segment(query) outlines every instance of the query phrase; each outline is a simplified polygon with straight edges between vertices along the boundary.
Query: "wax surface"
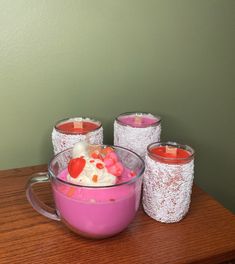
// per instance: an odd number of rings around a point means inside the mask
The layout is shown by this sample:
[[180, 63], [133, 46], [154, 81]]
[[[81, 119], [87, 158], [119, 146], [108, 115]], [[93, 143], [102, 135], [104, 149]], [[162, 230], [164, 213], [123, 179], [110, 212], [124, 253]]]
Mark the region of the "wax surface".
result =
[[150, 154], [153, 154], [152, 157], [157, 160], [164, 163], [175, 164], [180, 164], [189, 162], [191, 159], [189, 158], [193, 155], [188, 151], [184, 149], [179, 148], [175, 148], [175, 149], [169, 151], [166, 146], [156, 146], [158, 147], [154, 147], [150, 150]]
[[[68, 122], [57, 125], [56, 128], [61, 131], [61, 132], [66, 134], [67, 133], [72, 133], [85, 134], [98, 128], [100, 126], [97, 124], [92, 122], [84, 121], [80, 121], [78, 122]], [[82, 124], [81, 127], [76, 126], [76, 123], [80, 123]]]
[[153, 116], [149, 115], [130, 115], [126, 116], [119, 116], [117, 120], [124, 124], [129, 126], [142, 128], [147, 127], [154, 124], [159, 120]]
[[[109, 236], [118, 233], [128, 226], [129, 223], [133, 220], [139, 205], [141, 188], [135, 185], [139, 183], [136, 182], [132, 184], [126, 184], [109, 188], [91, 188], [72, 186], [60, 183], [53, 185], [53, 190], [56, 206], [60, 213], [60, 216], [74, 229], [81, 233], [94, 237], [98, 237]], [[58, 177], [65, 180], [67, 172], [65, 169]], [[127, 180], [125, 176], [123, 180]]]

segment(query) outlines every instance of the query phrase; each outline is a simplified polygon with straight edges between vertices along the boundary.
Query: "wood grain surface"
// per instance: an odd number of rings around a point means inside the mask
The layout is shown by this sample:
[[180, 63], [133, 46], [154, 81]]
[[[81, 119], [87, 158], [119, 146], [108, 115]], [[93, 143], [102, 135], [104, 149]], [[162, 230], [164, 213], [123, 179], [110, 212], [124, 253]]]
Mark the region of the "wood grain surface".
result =
[[[38, 264], [43, 263], [88, 263], [104, 264], [117, 263], [160, 264], [165, 263], [169, 264], [198, 263], [221, 263], [235, 258], [235, 216], [202, 190], [194, 186], [191, 206], [188, 214], [180, 223], [168, 224], [159, 223], [146, 215], [141, 208], [134, 221], [125, 231], [114, 237], [101, 240], [92, 240], [83, 238], [68, 230], [62, 223], [48, 219], [38, 214], [27, 202], [25, 194], [25, 185], [31, 174], [37, 172], [46, 170], [46, 166], [38, 166], [9, 170], [0, 172], [0, 264], [34, 263]], [[49, 204], [53, 203], [49, 184], [42, 184], [35, 189], [39, 197]]]

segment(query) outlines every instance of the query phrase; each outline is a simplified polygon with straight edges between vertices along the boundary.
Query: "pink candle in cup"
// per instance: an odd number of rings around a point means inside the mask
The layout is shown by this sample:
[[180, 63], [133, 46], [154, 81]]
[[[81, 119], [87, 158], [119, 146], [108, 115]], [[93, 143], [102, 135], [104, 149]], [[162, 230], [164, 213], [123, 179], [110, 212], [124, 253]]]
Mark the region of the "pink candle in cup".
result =
[[[48, 167], [48, 173], [42, 173], [34, 175], [29, 179], [26, 189], [26, 195], [28, 200], [35, 210], [41, 214], [51, 219], [63, 222], [71, 230], [83, 236], [96, 239], [109, 237], [117, 234], [124, 230], [133, 220], [138, 210], [141, 196], [143, 174], [145, 166], [143, 161], [136, 153], [120, 147], [100, 145], [89, 145], [88, 148], [80, 145], [76, 147], [65, 150], [54, 156]], [[52, 188], [55, 204], [55, 208], [49, 208], [38, 199], [32, 189], [33, 185], [45, 182], [50, 182]], [[113, 175], [107, 175], [106, 169], [115, 166], [117, 171], [107, 171]], [[113, 164], [107, 164], [105, 159], [113, 159]], [[118, 171], [117, 164], [122, 165], [122, 170]], [[110, 177], [116, 181], [109, 182]], [[101, 167], [102, 163], [104, 167]]]
[[135, 152], [141, 156], [144, 157], [147, 150], [147, 147], [150, 143], [155, 142], [160, 140], [161, 128], [161, 118], [150, 113], [132, 112], [130, 113], [125, 113], [120, 115], [115, 119], [114, 124], [114, 145], [122, 146]]
[[78, 117], [73, 118], [68, 118], [57, 122], [53, 129], [52, 134], [52, 139], [54, 154], [56, 154], [68, 148], [73, 147], [76, 142], [85, 141], [92, 144], [103, 144], [103, 128], [101, 122], [90, 118]]
[[145, 158], [146, 167], [143, 184], [143, 207], [145, 211], [149, 216], [158, 221], [167, 223], [178, 222], [183, 218], [188, 211], [190, 205], [192, 188], [194, 173], [194, 151], [191, 147], [173, 142], [169, 142], [163, 143], [159, 142], [148, 145], [148, 151]]

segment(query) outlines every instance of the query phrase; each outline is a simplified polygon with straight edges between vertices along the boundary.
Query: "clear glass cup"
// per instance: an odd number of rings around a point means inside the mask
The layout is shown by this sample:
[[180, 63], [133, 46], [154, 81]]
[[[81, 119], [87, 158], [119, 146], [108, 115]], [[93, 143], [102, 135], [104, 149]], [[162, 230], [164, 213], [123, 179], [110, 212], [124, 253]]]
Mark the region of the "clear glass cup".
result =
[[[68, 149], [56, 155], [49, 164], [48, 173], [36, 175], [29, 179], [26, 188], [26, 192], [27, 198], [33, 208], [41, 214], [51, 219], [63, 222], [69, 229], [83, 236], [93, 238], [103, 238], [112, 236], [122, 231], [132, 222], [139, 207], [143, 174], [145, 166], [143, 160], [135, 153], [129, 150], [119, 147], [112, 146], [124, 166], [130, 170], [136, 172], [136, 176], [125, 182], [110, 186], [98, 187], [77, 185], [64, 181], [59, 177], [66, 168], [69, 161], [72, 157], [72, 148]], [[50, 181], [53, 193], [53, 196], [56, 208], [50, 208], [40, 201], [34, 193], [32, 187], [35, 184]]]

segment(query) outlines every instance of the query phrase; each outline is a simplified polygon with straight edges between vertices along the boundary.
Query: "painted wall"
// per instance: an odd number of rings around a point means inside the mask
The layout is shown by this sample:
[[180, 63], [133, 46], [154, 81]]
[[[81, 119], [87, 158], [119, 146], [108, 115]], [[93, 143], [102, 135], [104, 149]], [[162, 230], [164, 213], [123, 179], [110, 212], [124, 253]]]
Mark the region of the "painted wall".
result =
[[46, 163], [52, 155], [52, 149], [50, 137], [53, 124], [61, 118], [78, 115], [94, 117], [103, 121], [105, 130], [105, 143], [112, 143], [112, 122], [117, 114], [127, 111], [148, 111], [163, 116], [163, 140], [173, 140], [193, 146], [197, 150], [195, 180], [201, 187], [221, 201], [225, 206], [235, 211], [235, 180], [234, 155], [235, 143], [234, 104], [235, 100], [234, 83], [234, 54], [235, 40], [234, 35], [235, 21], [234, 16], [235, 0], [161, 0], [71, 0], [67, 1], [57, 0], [0, 0], [0, 104], [1, 126], [0, 149], [1, 149], [0, 168], [4, 169]]

